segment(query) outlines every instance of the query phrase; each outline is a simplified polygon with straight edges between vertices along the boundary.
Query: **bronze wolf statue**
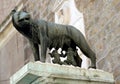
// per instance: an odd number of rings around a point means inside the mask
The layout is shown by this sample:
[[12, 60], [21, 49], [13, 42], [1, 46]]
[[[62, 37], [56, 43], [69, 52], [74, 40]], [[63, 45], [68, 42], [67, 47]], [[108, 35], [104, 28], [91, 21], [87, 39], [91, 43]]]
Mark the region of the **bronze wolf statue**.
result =
[[[46, 52], [48, 47], [50, 49], [54, 47], [56, 48], [60, 48], [64, 47], [64, 43], [65, 44], [68, 46], [72, 46], [71, 45], [74, 47], [78, 46], [81, 50], [87, 57], [91, 59], [91, 66], [89, 67], [94, 68], [96, 68], [96, 58], [95, 54], [90, 48], [87, 42], [86, 41], [86, 40], [80, 31], [72, 26], [68, 25], [63, 25], [49, 22], [42, 20], [35, 20], [31, 18], [30, 14], [24, 11], [20, 11], [18, 12], [15, 10], [13, 10], [12, 13], [12, 21], [15, 28], [22, 34], [26, 37], [27, 37], [30, 42], [31, 45], [33, 50], [35, 61], [41, 60], [39, 61], [44, 62], [45, 62], [46, 58]], [[41, 46], [41, 54], [39, 57], [39, 45], [38, 47], [39, 43]], [[68, 45], [66, 42], [66, 38], [68, 43]]]

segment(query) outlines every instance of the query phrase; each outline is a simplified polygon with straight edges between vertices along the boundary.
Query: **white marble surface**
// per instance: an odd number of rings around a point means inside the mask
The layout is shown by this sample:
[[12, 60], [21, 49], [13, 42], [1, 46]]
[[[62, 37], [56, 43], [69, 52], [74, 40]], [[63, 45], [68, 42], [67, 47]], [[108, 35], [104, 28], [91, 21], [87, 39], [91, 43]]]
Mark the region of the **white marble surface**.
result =
[[31, 62], [27, 64], [21, 69], [17, 72], [10, 78], [11, 84], [49, 84], [47, 83], [52, 84], [114, 84], [113, 74], [112, 76], [112, 74], [101, 70], [95, 69], [84, 69], [77, 67], [71, 66], [59, 65], [55, 64], [43, 63], [38, 62], [36, 63]]

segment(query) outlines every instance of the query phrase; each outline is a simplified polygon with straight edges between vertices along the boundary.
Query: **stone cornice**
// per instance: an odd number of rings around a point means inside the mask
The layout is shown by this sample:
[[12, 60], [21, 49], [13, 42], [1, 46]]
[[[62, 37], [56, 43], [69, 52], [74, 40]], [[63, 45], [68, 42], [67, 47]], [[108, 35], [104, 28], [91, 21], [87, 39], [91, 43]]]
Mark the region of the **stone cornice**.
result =
[[[9, 13], [9, 14], [6, 18], [0, 25], [0, 33], [1, 33], [5, 30], [7, 26], [11, 21], [11, 13]], [[18, 11], [22, 9], [23, 8], [23, 4], [21, 0], [20, 3], [19, 1], [16, 7]]]
[[[12, 21], [11, 22], [12, 17], [11, 16], [11, 12], [2, 23], [0, 26], [0, 48], [2, 48], [10, 39], [16, 32], [15, 28], [13, 28]], [[21, 2], [20, 1], [16, 7], [18, 11], [22, 9], [23, 7], [23, 3]]]

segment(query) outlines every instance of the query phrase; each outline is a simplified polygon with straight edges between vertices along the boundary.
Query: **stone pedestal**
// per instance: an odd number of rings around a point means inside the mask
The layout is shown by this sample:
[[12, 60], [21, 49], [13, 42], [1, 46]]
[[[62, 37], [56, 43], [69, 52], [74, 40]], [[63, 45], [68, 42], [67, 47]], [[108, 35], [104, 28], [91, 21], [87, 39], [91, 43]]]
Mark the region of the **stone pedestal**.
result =
[[113, 75], [110, 73], [100, 70], [89, 69], [88, 71], [88, 69], [84, 69], [77, 67], [71, 66], [59, 65], [55, 64], [41, 63], [35, 63], [31, 62], [27, 64], [21, 69], [13, 75], [10, 79], [10, 83], [13, 84], [114, 84], [114, 82]]

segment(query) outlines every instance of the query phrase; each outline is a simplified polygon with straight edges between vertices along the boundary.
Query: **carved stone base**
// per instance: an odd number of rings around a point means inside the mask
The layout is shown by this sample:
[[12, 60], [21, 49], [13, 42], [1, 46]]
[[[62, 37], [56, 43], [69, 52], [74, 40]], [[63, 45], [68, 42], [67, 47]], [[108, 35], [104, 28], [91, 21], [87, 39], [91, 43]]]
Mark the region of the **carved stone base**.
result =
[[10, 79], [10, 83], [13, 84], [114, 84], [114, 82], [113, 75], [110, 73], [100, 70], [88, 69], [90, 70], [86, 69], [83, 69], [78, 67], [62, 65], [53, 64], [43, 63], [38, 63], [40, 62], [36, 63], [31, 62], [27, 64], [21, 69], [13, 75]]

